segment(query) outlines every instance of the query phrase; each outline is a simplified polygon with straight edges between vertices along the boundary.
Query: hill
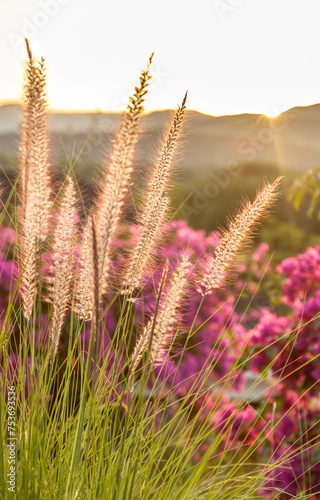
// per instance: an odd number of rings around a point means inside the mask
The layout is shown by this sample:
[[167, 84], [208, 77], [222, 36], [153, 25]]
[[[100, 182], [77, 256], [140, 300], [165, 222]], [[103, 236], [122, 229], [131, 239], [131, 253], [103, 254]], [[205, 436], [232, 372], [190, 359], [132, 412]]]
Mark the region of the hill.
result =
[[[240, 164], [251, 164], [253, 168], [263, 165], [270, 166], [280, 171], [287, 170], [299, 173], [320, 164], [320, 104], [306, 107], [295, 107], [274, 118], [269, 118], [263, 115], [247, 114], [215, 117], [188, 110], [184, 149], [176, 163], [186, 175], [208, 169], [224, 168], [229, 162], [236, 162]], [[120, 113], [72, 113], [52, 112], [49, 116], [48, 124], [51, 136], [52, 149], [55, 161], [65, 161], [67, 154], [77, 158], [80, 171], [87, 165], [99, 160], [104, 144], [108, 147], [119, 125]], [[14, 104], [0, 106], [0, 162], [6, 171], [13, 170], [18, 151], [19, 129], [22, 118], [22, 106]], [[148, 112], [142, 122], [143, 133], [138, 146], [136, 162], [146, 165], [152, 160], [154, 149], [159, 143], [163, 130], [170, 121], [172, 110]]]

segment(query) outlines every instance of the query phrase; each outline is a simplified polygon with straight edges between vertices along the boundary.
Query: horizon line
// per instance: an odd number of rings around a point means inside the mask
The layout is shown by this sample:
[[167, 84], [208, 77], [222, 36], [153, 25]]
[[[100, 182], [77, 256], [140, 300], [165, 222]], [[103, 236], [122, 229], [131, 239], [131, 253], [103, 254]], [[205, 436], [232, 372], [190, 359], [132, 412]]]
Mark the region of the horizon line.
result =
[[[221, 117], [225, 117], [247, 115], [251, 115], [264, 116], [270, 119], [276, 118], [284, 113], [289, 111], [295, 108], [306, 108], [315, 106], [320, 105], [320, 101], [315, 103], [306, 105], [296, 105], [285, 109], [277, 114], [273, 115], [261, 112], [242, 112], [219, 114], [215, 115], [207, 112], [200, 111], [196, 109], [187, 109], [188, 112], [193, 112], [208, 116], [211, 116], [217, 118]], [[75, 109], [57, 108], [49, 106], [49, 113], [58, 114], [122, 114], [126, 108], [116, 110], [108, 109], [110, 110], [98, 108], [92, 109]], [[5, 99], [0, 101], [0, 108], [5, 106], [9, 106], [14, 105], [23, 107], [23, 102], [19, 99]], [[175, 108], [157, 108], [153, 109], [145, 110], [144, 114], [149, 114], [155, 112], [162, 112], [175, 111]]]

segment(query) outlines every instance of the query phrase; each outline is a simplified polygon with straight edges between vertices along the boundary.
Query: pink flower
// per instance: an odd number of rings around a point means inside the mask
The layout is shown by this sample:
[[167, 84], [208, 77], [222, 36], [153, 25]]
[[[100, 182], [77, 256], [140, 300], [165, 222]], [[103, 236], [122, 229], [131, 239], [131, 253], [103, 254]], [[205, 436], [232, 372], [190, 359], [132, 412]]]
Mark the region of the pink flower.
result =
[[260, 243], [259, 245], [253, 254], [252, 258], [254, 262], [255, 261], [261, 261], [265, 256], [269, 250], [269, 245], [266, 243]]

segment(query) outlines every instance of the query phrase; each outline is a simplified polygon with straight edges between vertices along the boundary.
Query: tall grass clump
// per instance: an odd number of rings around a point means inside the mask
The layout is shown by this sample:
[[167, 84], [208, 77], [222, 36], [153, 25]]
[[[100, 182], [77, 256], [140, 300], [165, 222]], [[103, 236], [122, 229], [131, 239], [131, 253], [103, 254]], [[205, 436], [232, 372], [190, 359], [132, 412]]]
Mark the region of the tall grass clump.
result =
[[[272, 271], [267, 246], [262, 243], [245, 263], [238, 258], [278, 195], [280, 178], [264, 183], [253, 201], [247, 200], [230, 220], [226, 230], [209, 234], [191, 229], [184, 221], [170, 220], [170, 189], [175, 155], [180, 146], [187, 113], [187, 94], [173, 115], [143, 189], [139, 203], [134, 208], [135, 223], [127, 222], [131, 186], [135, 179], [134, 152], [141, 133], [143, 103], [151, 77], [152, 54], [124, 113], [111, 153], [103, 152], [101, 179], [87, 217], [81, 218], [78, 213], [79, 190], [72, 164], [61, 186], [53, 183], [46, 120], [47, 114], [45, 60], [36, 61], [26, 40], [27, 52], [24, 117], [21, 131], [20, 166], [17, 180], [2, 210], [0, 232], [1, 247], [0, 260], [1, 353], [0, 368], [1, 397], [0, 476], [1, 498], [141, 500], [164, 499], [316, 499], [320, 493], [319, 439], [319, 367], [320, 247], [308, 249], [304, 255], [285, 260]], [[269, 293], [272, 286], [277, 288], [277, 299]]]

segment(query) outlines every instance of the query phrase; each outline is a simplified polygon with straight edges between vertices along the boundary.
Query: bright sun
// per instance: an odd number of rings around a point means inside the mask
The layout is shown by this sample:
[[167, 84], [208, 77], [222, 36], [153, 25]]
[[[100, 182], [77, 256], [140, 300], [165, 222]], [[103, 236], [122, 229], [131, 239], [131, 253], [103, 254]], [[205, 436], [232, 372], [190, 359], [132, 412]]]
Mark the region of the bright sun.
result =
[[282, 111], [280, 109], [274, 108], [270, 108], [263, 114], [269, 118], [274, 118], [281, 114]]

